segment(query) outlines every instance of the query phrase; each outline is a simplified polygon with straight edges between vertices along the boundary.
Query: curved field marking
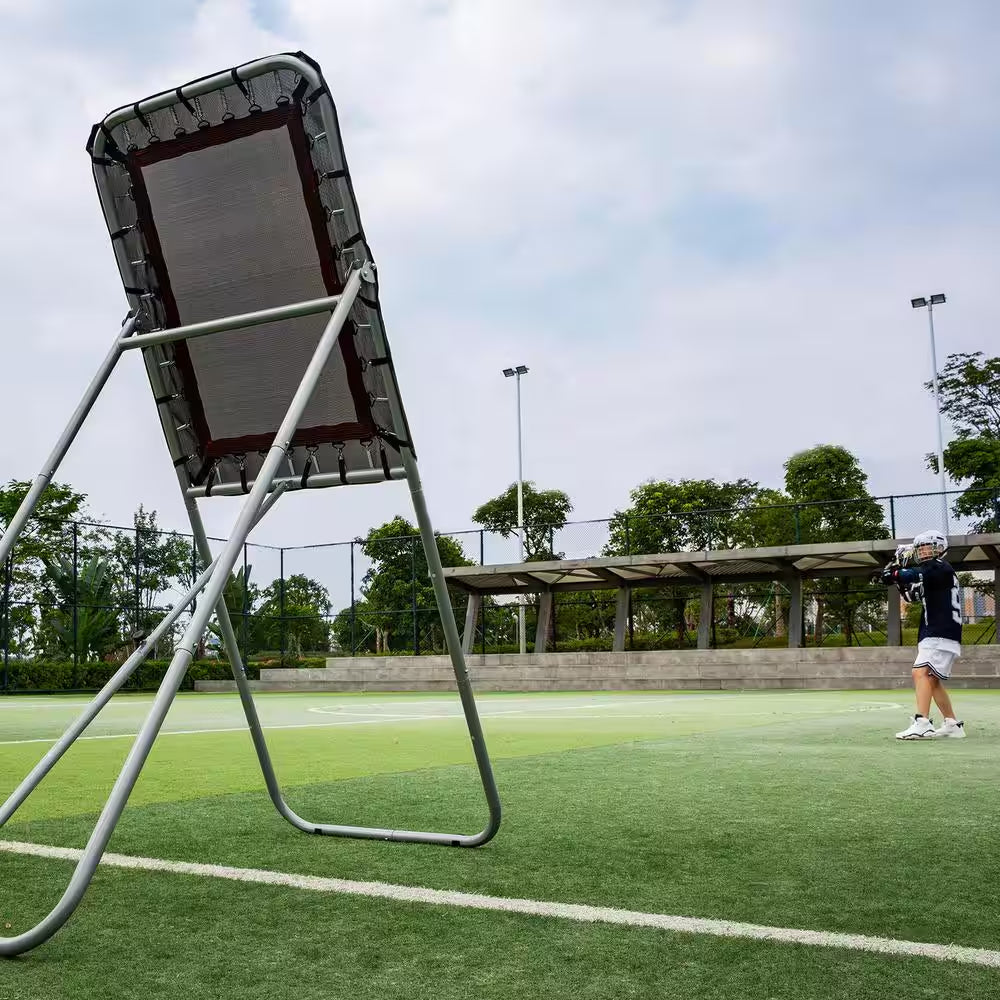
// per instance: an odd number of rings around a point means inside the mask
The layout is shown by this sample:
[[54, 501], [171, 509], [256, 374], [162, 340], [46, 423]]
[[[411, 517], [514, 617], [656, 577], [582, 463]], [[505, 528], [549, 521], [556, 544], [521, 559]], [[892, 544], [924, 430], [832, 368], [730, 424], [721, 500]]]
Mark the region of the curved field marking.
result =
[[[101, 858], [101, 865], [122, 869], [190, 875], [318, 892], [395, 900], [399, 902], [517, 913], [544, 918], [645, 927], [666, 931], [844, 949], [1000, 968], [1000, 951], [949, 944], [926, 943], [875, 936], [779, 927], [716, 919], [660, 914], [581, 904], [493, 896], [367, 881], [360, 881], [122, 855], [108, 853]], [[0, 851], [21, 855], [78, 862], [83, 851], [22, 842], [0, 841]]]

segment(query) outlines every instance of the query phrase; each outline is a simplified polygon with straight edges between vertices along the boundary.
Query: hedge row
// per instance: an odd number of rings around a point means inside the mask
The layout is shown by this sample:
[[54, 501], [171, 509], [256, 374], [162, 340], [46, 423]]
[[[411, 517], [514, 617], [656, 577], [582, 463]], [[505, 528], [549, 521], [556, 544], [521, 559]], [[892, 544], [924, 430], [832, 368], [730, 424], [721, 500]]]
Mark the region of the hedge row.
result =
[[[122, 664], [100, 662], [75, 664], [68, 662], [10, 661], [5, 669], [0, 662], [0, 691], [5, 687], [7, 691], [46, 691], [97, 690], [103, 687]], [[181, 685], [181, 690], [193, 690], [195, 680], [226, 680], [232, 678], [231, 668], [225, 660], [194, 661], [189, 668]], [[121, 688], [129, 691], [154, 690], [160, 685], [170, 662], [150, 660], [143, 663]], [[256, 664], [248, 664], [247, 676], [253, 679], [259, 678], [259, 670]]]

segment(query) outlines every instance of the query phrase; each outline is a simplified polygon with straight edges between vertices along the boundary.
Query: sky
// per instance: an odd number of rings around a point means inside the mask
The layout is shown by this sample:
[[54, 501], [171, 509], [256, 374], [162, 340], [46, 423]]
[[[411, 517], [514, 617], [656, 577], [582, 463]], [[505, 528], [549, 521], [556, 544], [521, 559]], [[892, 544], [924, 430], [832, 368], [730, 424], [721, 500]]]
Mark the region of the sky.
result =
[[[877, 495], [935, 490], [922, 457], [937, 444], [926, 311], [911, 310], [909, 298], [944, 291], [949, 302], [935, 311], [938, 356], [1000, 347], [994, 256], [999, 245], [1000, 4], [977, 2], [814, 0], [450, 0], [181, 0], [154, 4], [0, 0], [0, 102], [9, 150], [0, 162], [0, 295], [5, 307], [0, 368], [0, 480], [33, 478], [110, 344], [127, 308], [84, 148], [92, 125], [114, 107], [272, 52], [302, 50], [320, 62], [337, 105], [357, 199], [379, 270], [382, 305], [434, 525], [443, 532], [469, 528], [473, 509], [514, 482], [517, 472], [515, 390], [501, 369], [522, 363], [524, 478], [571, 495], [574, 519], [602, 518], [629, 504], [629, 490], [650, 479], [746, 477], [779, 488], [788, 456], [821, 443], [843, 444], [859, 457]], [[184, 510], [139, 358], [125, 356], [57, 477], [87, 494], [91, 514], [126, 525], [140, 501], [168, 527], [186, 526]], [[253, 537], [278, 546], [349, 539], [398, 514], [412, 517], [406, 486], [397, 482], [285, 496]], [[213, 497], [200, 505], [211, 533], [225, 536], [239, 501]]]

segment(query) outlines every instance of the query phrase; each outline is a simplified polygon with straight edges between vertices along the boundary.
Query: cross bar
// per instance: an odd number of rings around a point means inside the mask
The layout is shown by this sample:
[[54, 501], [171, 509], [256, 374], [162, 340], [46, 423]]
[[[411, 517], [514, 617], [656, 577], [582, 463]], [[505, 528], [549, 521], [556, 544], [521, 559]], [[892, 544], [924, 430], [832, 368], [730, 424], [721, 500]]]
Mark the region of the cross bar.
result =
[[159, 330], [148, 333], [121, 337], [119, 344], [122, 349], [133, 349], [191, 339], [227, 331], [310, 315], [334, 309], [341, 300], [340, 295], [302, 301], [283, 306], [241, 314], [169, 329]]

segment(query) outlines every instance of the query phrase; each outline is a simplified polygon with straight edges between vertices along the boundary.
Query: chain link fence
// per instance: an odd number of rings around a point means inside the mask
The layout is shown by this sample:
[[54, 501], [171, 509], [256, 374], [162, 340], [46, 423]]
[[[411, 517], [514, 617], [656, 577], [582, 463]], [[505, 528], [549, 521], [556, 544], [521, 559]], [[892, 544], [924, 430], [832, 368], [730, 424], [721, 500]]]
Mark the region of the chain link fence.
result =
[[[56, 525], [34, 522], [3, 567], [0, 583], [0, 691], [17, 690], [45, 664], [54, 665], [50, 688], [90, 687], [96, 664], [119, 664], [142, 643], [157, 622], [188, 589], [200, 571], [190, 534], [155, 530], [139, 519], [129, 528], [82, 521]], [[280, 548], [247, 542], [224, 595], [243, 659], [255, 664], [301, 662], [336, 655], [443, 653], [444, 638], [419, 537], [404, 536]], [[871, 500], [688, 511], [658, 518], [616, 517], [533, 528], [527, 559], [574, 558], [829, 540], [859, 504], [871, 511]], [[885, 644], [888, 613], [885, 590], [846, 580], [806, 581], [803, 634], [808, 644]], [[787, 594], [780, 583], [717, 587], [712, 616], [713, 647], [779, 645], [786, 641]], [[680, 648], [694, 645], [701, 612], [698, 588], [680, 586], [661, 590], [634, 589], [629, 598], [626, 649]], [[615, 591], [557, 594], [545, 647], [551, 650], [611, 649], [615, 624]], [[471, 530], [438, 535], [444, 564], [498, 565], [520, 562], [518, 536]], [[906, 538], [943, 520], [941, 493], [876, 497], [883, 514], [884, 537]], [[518, 597], [486, 597], [475, 625], [476, 652], [518, 651]], [[966, 491], [949, 495], [949, 535], [966, 534], [1000, 525], [1000, 490], [973, 497]], [[965, 588], [961, 599], [968, 643], [997, 641], [992, 583]], [[225, 659], [220, 629], [214, 620], [199, 651], [199, 659]], [[191, 616], [188, 612], [157, 645], [152, 660], [167, 659]], [[536, 598], [525, 599], [528, 648], [533, 649], [537, 617]], [[454, 591], [453, 608], [461, 630], [467, 608], [464, 595]], [[916, 622], [904, 622], [903, 642], [916, 642]]]

